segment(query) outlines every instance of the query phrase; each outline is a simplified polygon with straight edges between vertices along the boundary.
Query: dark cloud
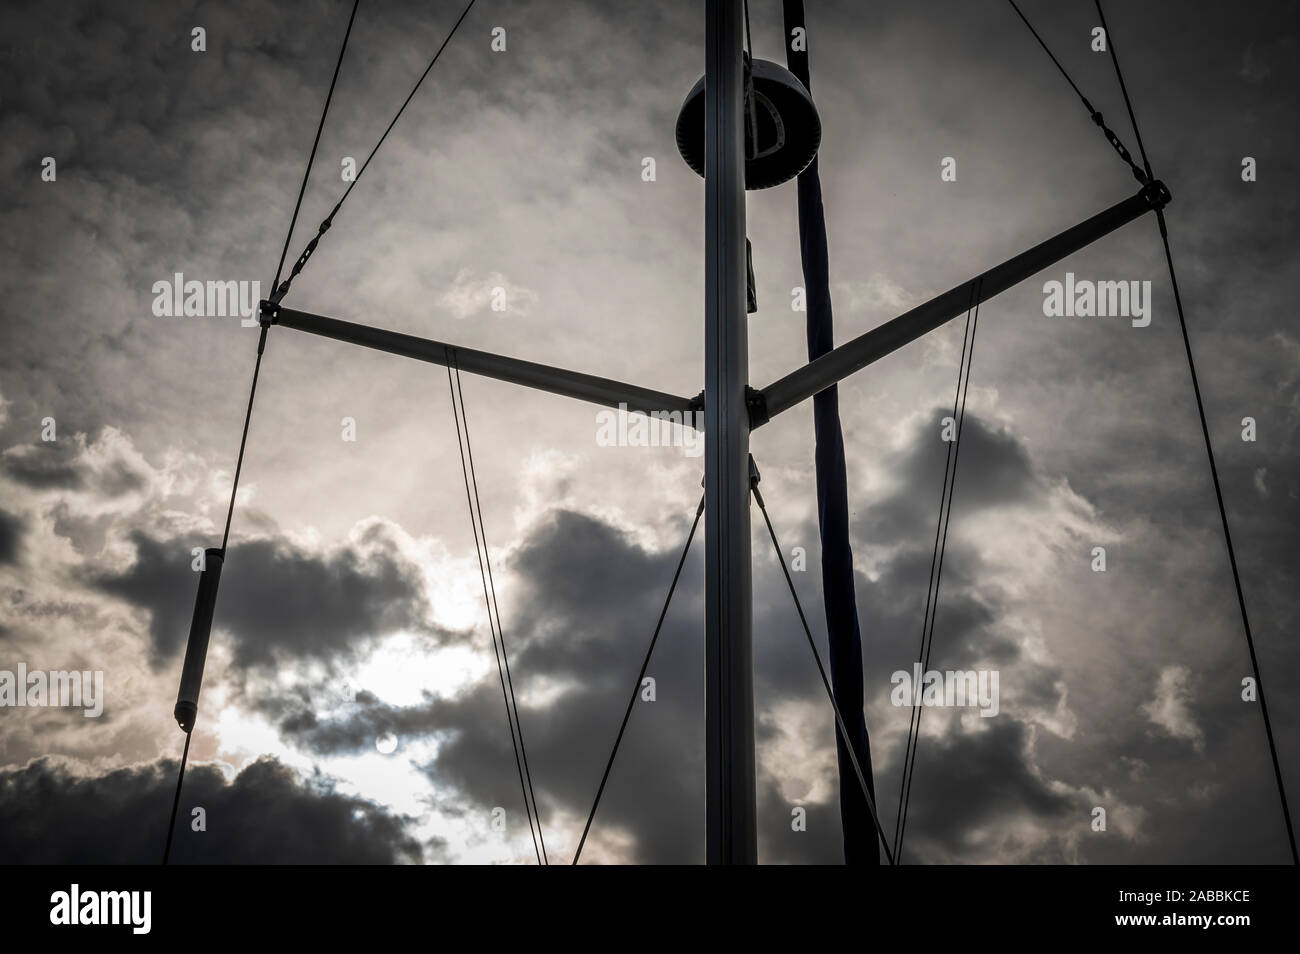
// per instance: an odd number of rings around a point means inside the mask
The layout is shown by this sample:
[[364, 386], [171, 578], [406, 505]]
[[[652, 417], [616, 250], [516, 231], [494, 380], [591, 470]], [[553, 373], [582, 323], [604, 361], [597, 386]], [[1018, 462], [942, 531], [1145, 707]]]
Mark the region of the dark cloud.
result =
[[[1048, 843], [1036, 849], [1036, 860], [1060, 862], [1066, 854], [1069, 833], [1087, 830], [1088, 806], [1080, 794], [1060, 794], [1031, 770], [1026, 745], [1029, 730], [1022, 722], [994, 718], [985, 732], [958, 732], [937, 741], [926, 738], [920, 746], [908, 810], [904, 857], [907, 863], [984, 863], [1000, 860], [1005, 850], [1016, 850], [1015, 835], [1008, 835], [1015, 822], [1029, 820], [1049, 831]], [[792, 804], [769, 779], [759, 792], [759, 815], [767, 863], [842, 863], [843, 857], [837, 796], [828, 803], [805, 803], [808, 829], [796, 833], [791, 827]], [[888, 771], [877, 770], [874, 782], [882, 824], [887, 836], [893, 838], [902, 752], [891, 753]], [[828, 729], [825, 744], [834, 744]]]
[[[90, 494], [101, 501], [113, 500], [148, 489], [151, 476], [143, 462], [131, 452], [129, 444], [116, 429], [103, 429], [95, 440], [88, 441], [84, 434], [66, 435], [57, 440], [16, 445], [0, 453], [0, 473], [20, 484], [38, 491], [78, 491]], [[97, 444], [97, 453], [88, 453], [88, 444]]]
[[[172, 863], [219, 864], [382, 864], [424, 861], [424, 848], [407, 831], [408, 820], [391, 815], [373, 803], [333, 792], [325, 779], [303, 780], [274, 759], [264, 758], [250, 764], [229, 781], [212, 764], [188, 766], [171, 856]], [[157, 864], [161, 858], [175, 785], [176, 762], [166, 759], [147, 765], [119, 769], [97, 777], [78, 776], [44, 758], [0, 774], [0, 854], [11, 864]], [[193, 808], [205, 808], [207, 831], [191, 831]]]
[[[397, 629], [427, 630], [427, 610], [420, 573], [388, 541], [375, 536], [377, 546], [365, 556], [348, 547], [324, 554], [312, 554], [280, 540], [259, 540], [231, 546], [222, 575], [216, 627], [233, 635], [236, 664], [242, 668], [269, 664], [280, 658], [312, 658], [330, 661], [349, 655], [367, 640]], [[150, 632], [155, 663], [170, 660], [185, 646], [198, 578], [191, 568], [193, 540], [159, 540], [139, 531], [131, 536], [137, 552], [135, 564], [120, 573], [103, 575], [94, 582], [98, 588], [151, 613]]]
[[76, 450], [68, 440], [63, 442], [51, 441], [11, 448], [0, 455], [0, 469], [6, 476], [23, 485], [37, 490], [52, 489], [77, 489], [84, 485], [84, 476], [78, 468], [75, 456]]
[[[703, 733], [698, 718], [702, 703], [702, 686], [697, 667], [682, 667], [678, 653], [669, 653], [650, 667], [660, 687], [658, 702], [638, 702], [601, 803], [593, 831], [593, 842], [614, 831], [630, 840], [630, 857], [642, 863], [688, 863], [702, 861]], [[524, 825], [522, 793], [496, 672], [453, 701], [428, 700], [420, 706], [396, 707], [366, 697], [324, 719], [304, 710], [286, 714], [277, 725], [287, 742], [319, 754], [353, 753], [373, 746], [376, 736], [392, 731], [401, 739], [434, 735], [440, 740], [437, 756], [421, 768], [440, 792], [439, 807], [460, 813], [481, 812], [484, 818], [493, 807], [504, 806], [510, 824]], [[621, 687], [611, 680], [601, 688], [581, 687], [564, 693], [544, 707], [519, 705], [531, 772], [544, 826], [555, 819], [557, 811], [586, 819], [635, 676], [635, 662], [628, 660]], [[552, 672], [540, 675], [563, 677], [565, 672]]]
[[0, 564], [14, 564], [18, 562], [24, 528], [23, 521], [15, 515], [0, 509]]
[[[544, 824], [559, 810], [585, 819], [680, 551], [648, 551], [597, 518], [569, 511], [554, 511], [533, 530], [508, 566], [523, 588], [502, 616], [515, 688], [520, 695], [555, 686], [558, 694], [544, 705], [519, 705], [528, 756]], [[616, 829], [633, 840], [633, 857], [647, 863], [702, 861], [703, 712], [702, 645], [698, 626], [701, 566], [699, 550], [693, 550], [648, 671], [658, 685], [656, 702], [638, 702], [600, 807], [594, 832]], [[457, 809], [483, 811], [502, 805], [522, 825], [522, 798], [496, 669], [453, 699], [429, 699], [417, 706], [394, 707], [363, 691], [344, 710], [323, 717], [314, 712], [311, 691], [259, 700], [288, 742], [320, 755], [365, 750], [385, 731], [402, 737], [438, 735], [438, 755], [424, 768], [433, 784], [458, 792]], [[485, 634], [478, 644], [485, 654], [491, 650]]]
[[838, 796], [824, 803], [799, 802], [805, 811], [805, 830], [797, 831], [792, 827], [794, 803], [782, 796], [778, 786], [770, 776], [763, 776], [759, 779], [757, 802], [760, 854], [760, 862], [764, 864], [842, 864], [844, 859]]
[[983, 731], [955, 733], [936, 740], [926, 738], [919, 748], [906, 826], [912, 861], [940, 862], [951, 861], [979, 862], [992, 860], [988, 850], [1008, 847], [999, 843], [1016, 838], [1014, 822], [1029, 819], [1054, 835], [1036, 859], [1062, 861], [1066, 834], [1088, 831], [1088, 805], [1081, 795], [1071, 796], [1057, 792], [1031, 768], [1033, 760], [1027, 749], [1029, 730], [1025, 723], [995, 717]]
[[[522, 693], [545, 686], [564, 687], [546, 706], [519, 706], [544, 823], [554, 810], [585, 817], [678, 552], [645, 550], [617, 529], [590, 515], [557, 509], [538, 522], [507, 565], [517, 594], [504, 617], [516, 688]], [[701, 832], [703, 737], [699, 720], [703, 710], [700, 552], [694, 549], [648, 672], [657, 679], [658, 702], [638, 703], [597, 818], [596, 833], [613, 826], [632, 839], [631, 857], [649, 863], [699, 861]], [[349, 705], [327, 715], [314, 712], [312, 690], [264, 698], [258, 702], [290, 744], [320, 755], [365, 751], [386, 731], [402, 737], [439, 736], [439, 755], [425, 768], [432, 782], [458, 792], [457, 806], [485, 812], [501, 804], [522, 824], [522, 800], [496, 671], [462, 695], [411, 706], [391, 706], [364, 690]], [[1025, 725], [1003, 717], [1006, 729], [980, 734], [951, 768], [961, 776], [918, 784], [916, 800], [920, 825], [940, 813], [949, 784], [981, 785], [975, 768], [985, 759], [998, 775], [988, 794], [972, 797], [969, 824], [996, 824], [998, 793], [1015, 792], [1010, 812], [1056, 817], [1060, 801], [1023, 760]], [[755, 581], [756, 690], [762, 709], [788, 699], [823, 701], [822, 689], [778, 568], [760, 551]], [[942, 614], [943, 638], [932, 665], [970, 668], [978, 658], [1018, 670], [1021, 680], [1043, 689], [1033, 703], [1053, 705], [1056, 672], [1029, 661], [991, 625], [1008, 610], [993, 596], [976, 597], [970, 572], [953, 574]], [[887, 696], [889, 671], [910, 665], [924, 583], [902, 600], [903, 581], [916, 579], [923, 556], [918, 535], [916, 552], [907, 551], [875, 581], [858, 580], [868, 651], [869, 697]], [[781, 798], [776, 781], [789, 767], [768, 764], [759, 778], [763, 854], [771, 860], [832, 863], [840, 860], [838, 802], [808, 803], [809, 832], [790, 832], [790, 803]], [[993, 435], [973, 457], [973, 473], [1030, 473], [1025, 452], [1010, 436], [976, 425], [975, 432]], [[813, 573], [800, 577], [824, 659], [826, 651]], [[878, 778], [883, 804], [893, 810], [899, 753], [891, 753], [891, 769]], [[827, 705], [819, 745], [833, 746], [832, 717]], [[774, 735], [775, 727], [759, 721], [759, 745]], [[984, 494], [985, 506], [1001, 505], [999, 494]], [[949, 744], [965, 745], [965, 733]]]
[[[878, 545], [923, 539], [927, 523], [932, 541], [944, 470], [950, 444], [942, 440], [944, 419], [952, 416], [952, 407], [936, 406], [920, 422], [898, 454], [889, 460], [889, 470], [898, 492], [863, 509], [853, 523], [854, 535]], [[964, 418], [956, 461], [957, 472], [953, 514], [1005, 505], [1024, 506], [1038, 502], [1046, 488], [1040, 475], [1035, 473], [1024, 445], [1005, 427], [982, 419], [978, 413], [968, 410]]]
[[[1077, 800], [1060, 793], [1038, 768], [1026, 741], [1036, 729], [1029, 721], [1032, 710], [1053, 711], [1060, 701], [1061, 668], [1026, 656], [1008, 629], [1021, 612], [1019, 601], [988, 583], [992, 570], [978, 548], [956, 532], [948, 537], [930, 668], [967, 670], [986, 666], [1000, 671], [1003, 712], [976, 731], [955, 726], [936, 744], [928, 735], [921, 743], [909, 810], [911, 860], [981, 862], [1033, 854], [1034, 860], [1063, 860], [1069, 849], [1067, 813]], [[952, 410], [937, 407], [919, 423], [888, 464], [899, 480], [859, 505], [856, 538], [889, 548], [871, 576], [856, 574], [857, 607], [863, 636], [865, 688], [869, 710], [879, 713], [889, 697], [891, 673], [910, 669], [917, 656], [946, 446], [939, 438], [939, 421]], [[781, 700], [811, 700], [826, 708], [816, 745], [829, 749], [834, 743], [832, 716], [776, 563], [766, 552], [756, 555], [755, 586], [756, 693], [762, 706]], [[954, 523], [1003, 508], [1044, 508], [1050, 486], [1017, 434], [968, 410], [963, 430], [953, 513]], [[825, 804], [803, 803], [808, 813], [808, 831], [790, 829], [791, 802], [769, 776], [759, 791], [765, 850], [773, 861], [832, 863], [842, 861], [837, 795]], [[889, 708], [895, 719], [869, 718], [880, 821], [891, 835], [898, 810], [904, 736], [886, 734], [906, 728], [909, 710]], [[809, 573], [795, 575], [823, 660], [827, 655], [815, 526], [782, 527], [779, 512], [775, 517], [781, 537], [809, 542]], [[1058, 834], [1037, 845], [1022, 845], [1006, 833], [1017, 818]], [[984, 843], [962, 841], [977, 830], [992, 834]], [[776, 728], [759, 724], [760, 743]], [[1005, 710], [1009, 699], [1020, 708], [1014, 713]]]
[[[621, 531], [596, 517], [570, 510], [552, 511], [525, 539], [509, 565], [525, 589], [515, 601], [516, 615], [514, 627], [522, 634], [520, 668], [526, 673], [561, 673], [584, 681], [607, 679], [646, 645], [681, 551], [647, 552]], [[674, 597], [675, 615], [688, 616], [686, 608], [697, 597], [702, 566], [698, 535]], [[680, 540], [684, 544], [689, 524], [680, 523]]]

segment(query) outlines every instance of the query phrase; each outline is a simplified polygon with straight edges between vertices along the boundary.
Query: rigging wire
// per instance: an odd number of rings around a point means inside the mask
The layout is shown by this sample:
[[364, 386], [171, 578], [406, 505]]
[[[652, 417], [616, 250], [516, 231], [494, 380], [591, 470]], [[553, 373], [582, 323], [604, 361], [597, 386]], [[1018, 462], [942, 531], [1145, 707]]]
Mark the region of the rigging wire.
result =
[[1104, 13], [1099, 0], [1094, 0], [1106, 42], [1119, 84], [1147, 177], [1152, 180], [1154, 176], [1143, 142], [1124, 78], [1119, 65], [1115, 45], [1106, 22]]
[[[922, 632], [918, 650], [918, 660], [924, 660], [928, 624], [946, 502], [948, 494], [948, 484], [955, 442], [949, 442], [947, 449], [935, 537], [927, 584], [926, 602], [924, 606]], [[915, 725], [918, 706], [914, 705], [909, 716], [909, 729], [903, 762], [904, 771], [901, 777], [894, 837], [895, 852], [898, 847], [903, 813], [902, 808], [906, 791], [914, 741], [914, 733], [919, 732]], [[957, 389], [954, 398], [954, 419], [957, 414], [970, 331], [972, 308], [968, 306], [958, 373]]]
[[[919, 658], [922, 676], [928, 671], [932, 650], [942, 574], [955, 488], [958, 461], [979, 315], [981, 282], [977, 280], [972, 289], [973, 309], [968, 307], [967, 321], [969, 348], [964, 338], [953, 412], [956, 419], [955, 439], [949, 446], [951, 477], [947, 462], [945, 466], [945, 485], [941, 498], [939, 519], [936, 529], [936, 542], [931, 565], [933, 598], [928, 587]], [[920, 735], [921, 719], [924, 707], [914, 698], [914, 726], [909, 722], [909, 746], [905, 754], [903, 779], [900, 785], [900, 799], [896, 825], [894, 850], [897, 858], [901, 856]], [[928, 614], [928, 628], [925, 618]]]
[[1032, 24], [1027, 18], [1014, 0], [1007, 0], [1013, 9], [1058, 70], [1082, 101], [1090, 114], [1096, 112], [1089, 101]]
[[[313, 166], [319, 144], [359, 6], [359, 0], [354, 0], [351, 12], [323, 106], [284, 243], [272, 288], [278, 284]], [[268, 328], [264, 323], [260, 330], [257, 354], [243, 428], [221, 547], [223, 559], [227, 547], [237, 490], [246, 446], [253, 405]]]
[[179, 767], [177, 783], [168, 828], [166, 841], [162, 863], [165, 867], [168, 864], [175, 825], [192, 733], [192, 729], [185, 733], [185, 740], [183, 752]]
[[267, 338], [268, 327], [263, 325], [260, 330], [254, 369], [248, 398], [235, 470], [222, 539], [221, 550], [224, 559], [229, 537], [238, 487], [244, 459], [261, 364]]
[[1300, 864], [1292, 820], [1288, 802], [1258, 661], [1221, 486], [1208, 428], [1201, 391], [1195, 365], [1165, 222], [1162, 211], [1156, 210], [1176, 305], [1203, 437], [1207, 452], [1213, 484], [1240, 613], [1258, 696], [1279, 797], [1287, 830], [1288, 840], [1293, 864]]
[[270, 301], [277, 305], [288, 292], [293, 281], [306, 265], [324, 234], [331, 228], [334, 218], [363, 175], [374, 157], [457, 31], [477, 0], [470, 0], [401, 105], [383, 133], [340, 198], [318, 228], [317, 234], [311, 239], [295, 263], [288, 277], [274, 289]]
[[[540, 816], [525, 747], [523, 734], [504, 636], [488, 549], [474, 462], [460, 374], [457, 365], [455, 372], [457, 394], [459, 398], [460, 414], [464, 425], [465, 443], [479, 529], [483, 542], [483, 562], [486, 567], [491, 597], [491, 612], [495, 613], [497, 637], [501, 647], [501, 655], [505, 665], [505, 672], [509, 690], [509, 702], [513, 710], [515, 727], [518, 734], [525, 776], [536, 822], [543, 863], [549, 864], [541, 825]], [[452, 362], [456, 362], [455, 354], [452, 350]]]
[[[359, 5], [359, 0], [354, 1], [309, 155], [273, 282], [273, 288], [278, 282], [299, 213], [337, 81]], [[267, 336], [268, 326], [262, 325], [260, 329], [255, 362], [228, 507], [222, 537], [221, 552], [223, 561], [226, 553], [251, 420], [255, 397]], [[168, 863], [176, 816], [185, 772], [192, 728], [186, 732], [184, 751], [179, 767], [177, 783], [162, 864]]]
[[[1162, 208], [1156, 208], [1156, 215], [1172, 288], [1210, 470], [1244, 632], [1254, 677], [1279, 797], [1287, 831], [1292, 863], [1300, 865], [1293, 825], [1272, 727], [1266, 703], [1263, 685], [1221, 485], [1206, 416], [1169, 239], [1167, 224]], [[1146, 171], [1151, 176], [1151, 169], [1112, 37], [1106, 23], [1100, 0], [1094, 0], [1115, 71]]]
[[309, 155], [307, 166], [296, 201], [288, 232], [285, 237], [279, 262], [277, 266], [275, 277], [271, 285], [272, 290], [278, 287], [283, 268], [301, 206], [321, 137], [326, 116], [332, 99], [343, 60], [343, 54], [346, 49], [359, 6], [359, 0], [354, 1], [342, 45], [330, 83], [320, 119]]
[[[484, 551], [487, 547], [485, 532], [480, 548], [480, 526], [475, 518], [476, 512], [481, 516], [481, 507], [476, 508], [477, 490], [476, 479], [471, 493], [470, 467], [467, 463], [465, 445], [468, 441], [468, 421], [464, 417], [463, 396], [458, 405], [459, 373], [454, 349], [449, 348], [448, 353], [451, 359], [446, 366], [464, 482], [487, 611], [495, 658], [506, 711], [508, 726], [525, 808], [538, 865], [545, 863], [539, 842], [540, 817], [534, 822], [535, 800], [530, 801], [531, 777], [526, 768], [526, 752], [521, 756], [523, 748], [522, 732], [517, 732], [517, 707], [514, 703], [513, 684], [508, 685], [502, 659], [504, 640], [498, 645], [498, 623], [494, 623], [493, 608], [485, 566]], [[457, 379], [453, 385], [453, 368]], [[462, 439], [462, 421], [464, 425], [464, 439]]]
[[654, 649], [702, 515], [704, 511], [705, 498], [702, 494], [698, 507], [650, 641], [636, 679], [619, 729], [605, 767], [591, 808], [572, 862], [577, 865], [595, 816], [632, 713]]
[[[1129, 167], [1137, 181], [1145, 185], [1153, 179], [1149, 164], [1143, 169], [1136, 164], [1128, 150], [1116, 134], [1105, 122], [1102, 113], [1096, 110], [1022, 11], [1014, 0], [1007, 0], [1013, 9], [1074, 91], [1079, 97], [1093, 122], [1101, 129], [1106, 139], [1119, 156]], [[1109, 47], [1109, 34], [1107, 33], [1107, 42]], [[1143, 157], [1145, 163], [1145, 151]]]
[[[846, 725], [823, 664], [800, 600], [795, 587], [762, 495], [758, 488], [755, 476], [751, 474], [751, 490], [765, 521], [772, 543], [790, 592], [827, 696], [833, 710], [838, 729], [842, 737], [847, 741], [853, 738]], [[845, 747], [849, 755], [883, 850], [890, 865], [896, 864], [896, 856], [892, 851], [879, 820], [874, 799], [853, 745], [848, 743]]]

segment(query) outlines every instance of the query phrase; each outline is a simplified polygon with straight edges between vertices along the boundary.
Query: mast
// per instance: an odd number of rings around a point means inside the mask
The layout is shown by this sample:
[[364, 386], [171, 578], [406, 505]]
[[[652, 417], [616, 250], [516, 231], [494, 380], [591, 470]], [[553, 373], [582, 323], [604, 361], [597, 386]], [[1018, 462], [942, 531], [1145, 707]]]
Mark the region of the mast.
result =
[[757, 860], [752, 635], [752, 598], [749, 505], [749, 420], [745, 394], [748, 380], [742, 62], [743, 0], [708, 0], [706, 14], [705, 168], [706, 204], [705, 332], [706, 722], [707, 861], [711, 864], [754, 864]]

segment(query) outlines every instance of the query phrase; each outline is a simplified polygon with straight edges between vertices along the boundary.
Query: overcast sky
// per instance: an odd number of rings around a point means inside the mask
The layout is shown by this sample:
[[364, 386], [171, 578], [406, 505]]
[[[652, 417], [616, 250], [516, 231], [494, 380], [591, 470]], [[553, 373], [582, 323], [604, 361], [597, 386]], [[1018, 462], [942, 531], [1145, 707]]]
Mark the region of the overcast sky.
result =
[[[153, 284], [173, 278], [270, 282], [350, 8], [346, 0], [219, 3], [8, 3], [0, 15], [0, 308], [0, 669], [103, 670], [104, 715], [52, 708], [0, 709], [0, 857], [12, 861], [157, 861], [183, 736], [171, 716], [196, 584], [190, 548], [219, 545], [258, 333], [233, 318], [156, 317]], [[1240, 699], [1249, 664], [1156, 223], [1144, 217], [982, 308], [931, 666], [1000, 672], [1000, 714], [934, 709], [925, 714], [908, 821], [907, 862], [1282, 863], [1288, 852], [1258, 704]], [[522, 862], [533, 859], [483, 604], [443, 369], [275, 328], [267, 346], [191, 754], [184, 806], [206, 808], [207, 832], [178, 823], [179, 861]], [[478, 2], [285, 300], [292, 307], [694, 395], [702, 388], [703, 183], [676, 155], [673, 121], [703, 66], [703, 3]], [[1292, 3], [1110, 1], [1107, 11], [1154, 167], [1172, 190], [1171, 236], [1282, 763], [1293, 793], [1300, 784], [1300, 598], [1300, 334], [1294, 329], [1300, 16]], [[998, 0], [807, 1], [838, 342], [862, 332], [1136, 192], [1137, 185], [1009, 7]], [[700, 492], [702, 460], [674, 447], [598, 447], [596, 407], [466, 375], [463, 386], [501, 612], [547, 845], [554, 860], [570, 859]], [[890, 704], [890, 674], [915, 661], [962, 329], [956, 321], [840, 385], [872, 751], [883, 822], [892, 830], [910, 710]], [[589, 861], [703, 861], [703, 547], [697, 539], [652, 662], [658, 700], [638, 704], [583, 857]], [[832, 718], [760, 522], [753, 541], [761, 861], [799, 863], [841, 860]], [[461, 2], [362, 1], [290, 255], [296, 255], [341, 193], [344, 157], [363, 159], [459, 13]], [[764, 386], [805, 361], [794, 184], [748, 195], [759, 310], [750, 321], [751, 384]], [[810, 571], [794, 575], [822, 646], [811, 407], [804, 404], [754, 434], [765, 496], [785, 548], [806, 547]], [[1096, 106], [1134, 149], [1108, 56], [1092, 51], [1093, 5], [1026, 0], [1023, 7]], [[1044, 281], [1080, 278], [1152, 282], [1152, 322], [1043, 316]], [[753, 2], [756, 55], [784, 63], [777, 0]], [[795, 806], [807, 808], [808, 831], [790, 830]], [[1257, 160], [1257, 182], [1242, 182], [1242, 157]], [[940, 181], [943, 158], [956, 158], [956, 182]], [[1093, 547], [1106, 547], [1107, 571], [1091, 570]]]

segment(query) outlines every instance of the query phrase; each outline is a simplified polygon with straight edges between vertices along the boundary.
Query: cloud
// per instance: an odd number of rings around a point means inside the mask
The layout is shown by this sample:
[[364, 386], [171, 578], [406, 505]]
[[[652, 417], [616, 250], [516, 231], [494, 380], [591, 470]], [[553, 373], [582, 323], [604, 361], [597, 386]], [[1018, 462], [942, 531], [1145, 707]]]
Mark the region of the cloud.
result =
[[[461, 268], [450, 285], [439, 298], [439, 303], [459, 321], [480, 313], [509, 312], [518, 317], [528, 316], [531, 308], [539, 299], [538, 293], [527, 287], [511, 282], [500, 272], [492, 272], [478, 278], [470, 268]], [[495, 306], [499, 299], [501, 307]]]
[[[941, 737], [924, 736], [919, 746], [905, 839], [911, 862], [938, 863], [1018, 863], [1062, 860], [1071, 829], [1087, 828], [1087, 814], [1079, 798], [1058, 791], [1040, 772], [1030, 747], [1031, 729], [1015, 719], [995, 718], [982, 731], [949, 733]], [[1066, 817], [1073, 811], [1073, 823]]]
[[[327, 778], [302, 779], [271, 757], [254, 761], [229, 780], [215, 765], [191, 763], [187, 769], [170, 862], [176, 864], [382, 864], [424, 861], [425, 849], [407, 831], [409, 819], [395, 817], [370, 801], [337, 793]], [[161, 858], [175, 785], [176, 762], [168, 759], [112, 770], [101, 775], [81, 775], [53, 760], [41, 758], [23, 767], [0, 771], [0, 813], [7, 821], [0, 829], [0, 855], [16, 864], [157, 864]], [[205, 809], [207, 831], [195, 832], [191, 827], [195, 807]]]
[[872, 316], [894, 317], [918, 302], [909, 292], [885, 275], [876, 274], [864, 281], [845, 281], [832, 283], [832, 291], [836, 310], [847, 317], [859, 312], [866, 312]]
[[[433, 631], [427, 622], [429, 612], [419, 569], [407, 560], [381, 526], [375, 526], [355, 545], [315, 553], [283, 540], [259, 539], [231, 546], [222, 575], [217, 626], [232, 633], [235, 665], [242, 668], [271, 665], [283, 659], [314, 659], [334, 662], [353, 654], [365, 642], [397, 630]], [[138, 531], [130, 537], [136, 552], [135, 562], [122, 572], [100, 576], [94, 583], [101, 590], [150, 613], [149, 631], [156, 664], [173, 659], [185, 644], [198, 576], [191, 570], [191, 540], [160, 540]]]
[[[952, 408], [938, 405], [904, 423], [901, 445], [892, 453], [887, 469], [893, 494], [873, 501], [855, 521], [854, 534], [877, 546], [919, 540], [928, 523], [932, 541], [940, 483], [949, 446], [942, 438], [944, 419], [952, 416]], [[1007, 426], [968, 411], [963, 422], [957, 458], [953, 513], [959, 520], [963, 514], [1002, 506], [1021, 509], [1039, 506], [1049, 489], [1048, 481], [1032, 466], [1026, 448]], [[936, 492], [932, 495], [925, 492], [932, 484]]]
[[[545, 513], [500, 571], [513, 596], [502, 612], [514, 686], [548, 846], [560, 855], [574, 850], [678, 554], [644, 549], [625, 534], [588, 515], [560, 510]], [[701, 654], [691, 614], [699, 609], [699, 550], [684, 575], [649, 671], [658, 681], [658, 701], [638, 703], [583, 858], [664, 863], [702, 860], [702, 729], [697, 716], [702, 701]], [[431, 785], [461, 812], [488, 814], [496, 805], [506, 807], [510, 824], [524, 826], [519, 780], [505, 720], [499, 676], [494, 666], [488, 674], [448, 698], [429, 695], [419, 704], [397, 707], [365, 691], [329, 712], [317, 712], [322, 691], [269, 691], [257, 699], [258, 710], [272, 718], [285, 741], [321, 757], [368, 751], [377, 736], [390, 731], [402, 739], [437, 738], [436, 754], [422, 767]], [[474, 636], [479, 652], [490, 653], [486, 631]]]
[[79, 489], [84, 485], [84, 474], [76, 467], [74, 456], [78, 450], [74, 447], [70, 448], [67, 443], [46, 442], [7, 449], [0, 457], [0, 468], [6, 476], [27, 487], [38, 490], [54, 488]]
[[757, 731], [760, 763], [780, 770], [770, 773], [776, 797], [790, 805], [811, 803], [826, 804], [835, 799], [838, 786], [836, 755], [834, 748], [824, 744], [828, 704], [822, 699], [815, 698], [806, 700], [785, 700], [764, 708]]
[[1197, 752], [1204, 748], [1204, 734], [1196, 722], [1190, 707], [1192, 696], [1192, 673], [1185, 665], [1173, 665], [1162, 668], [1152, 700], [1141, 706], [1141, 710], [1152, 723], [1173, 737], [1191, 742]]

